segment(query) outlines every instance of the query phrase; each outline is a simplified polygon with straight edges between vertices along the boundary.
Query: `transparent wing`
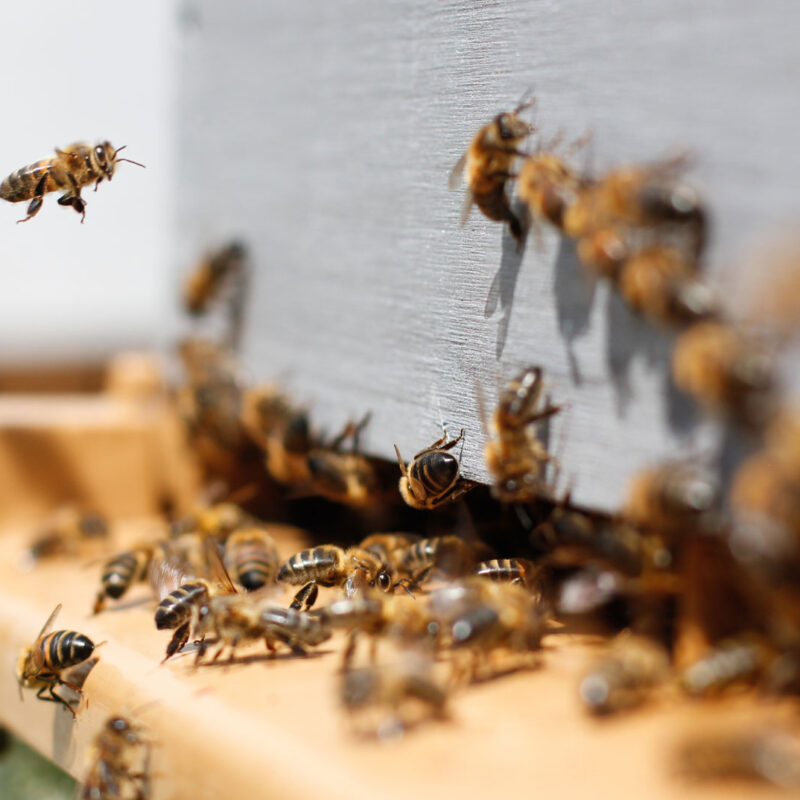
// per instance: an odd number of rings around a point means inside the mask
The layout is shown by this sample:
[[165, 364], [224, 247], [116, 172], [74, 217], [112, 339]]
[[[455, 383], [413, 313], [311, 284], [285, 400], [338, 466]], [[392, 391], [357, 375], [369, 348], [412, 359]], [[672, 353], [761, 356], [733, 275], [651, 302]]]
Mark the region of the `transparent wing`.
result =
[[208, 565], [209, 573], [209, 578], [220, 586], [224, 594], [236, 594], [238, 591], [232, 581], [225, 567], [220, 555], [216, 540], [212, 537], [208, 537], [204, 542], [204, 550]]
[[448, 181], [448, 186], [450, 190], [455, 190], [460, 186], [462, 181], [467, 159], [467, 155], [465, 152], [455, 165], [450, 174]]
[[47, 620], [44, 624], [40, 632], [37, 637], [37, 639], [45, 635], [51, 627], [62, 607], [62, 603], [59, 603], [52, 612], [49, 616]]
[[473, 205], [474, 199], [472, 192], [468, 189], [465, 194], [464, 202], [462, 206], [459, 225], [463, 227], [467, 221]]

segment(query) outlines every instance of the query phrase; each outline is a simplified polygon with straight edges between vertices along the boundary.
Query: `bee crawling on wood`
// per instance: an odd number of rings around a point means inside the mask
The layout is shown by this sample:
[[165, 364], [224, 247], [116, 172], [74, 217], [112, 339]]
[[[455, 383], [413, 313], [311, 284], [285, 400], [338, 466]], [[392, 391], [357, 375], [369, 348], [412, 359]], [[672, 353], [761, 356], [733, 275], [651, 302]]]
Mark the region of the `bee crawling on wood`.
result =
[[464, 436], [464, 429], [461, 429], [460, 436], [448, 442], [446, 434], [427, 448], [417, 453], [406, 467], [396, 443], [395, 449], [402, 476], [399, 483], [400, 494], [408, 505], [420, 509], [431, 509], [446, 503], [455, 502], [478, 484], [460, 477], [459, 472], [459, 461], [449, 452]]
[[25, 567], [33, 566], [40, 560], [53, 557], [75, 555], [81, 546], [95, 541], [104, 540], [108, 537], [109, 525], [104, 516], [95, 512], [81, 512], [71, 506], [66, 506], [57, 510], [38, 531], [26, 554]]
[[253, 525], [236, 530], [228, 536], [225, 545], [224, 563], [230, 575], [247, 591], [254, 591], [274, 582], [276, 578], [279, 558], [274, 538], [264, 528]]
[[93, 146], [82, 142], [73, 144], [62, 150], [56, 148], [56, 155], [21, 168], [7, 176], [0, 185], [0, 198], [12, 202], [30, 201], [27, 210], [27, 216], [17, 222], [27, 221], [35, 216], [41, 208], [44, 194], [55, 191], [65, 191], [57, 202], [63, 206], [71, 206], [82, 215], [81, 223], [85, 218], [86, 203], [81, 196], [81, 188], [94, 182], [96, 189], [104, 179], [111, 180], [118, 163], [124, 161], [144, 167], [144, 165], [126, 158], [121, 158], [117, 155], [125, 146], [115, 149], [107, 140]]
[[86, 636], [78, 632], [63, 630], [47, 633], [62, 607], [59, 603], [46, 621], [33, 645], [24, 648], [19, 656], [16, 673], [17, 680], [21, 691], [22, 687], [37, 689], [36, 697], [42, 700], [59, 703], [67, 707], [75, 718], [76, 710], [65, 698], [55, 692], [55, 687], [62, 685], [66, 686], [81, 695], [81, 688], [61, 677], [63, 671], [86, 661], [91, 657], [95, 649], [94, 643]]
[[116, 797], [125, 800], [147, 800], [150, 796], [150, 742], [142, 736], [141, 728], [124, 716], [120, 715], [109, 718], [95, 739], [92, 750], [91, 763], [78, 796], [79, 800], [111, 800]]
[[120, 599], [130, 588], [134, 583], [147, 579], [148, 569], [158, 546], [154, 543], [144, 543], [115, 555], [104, 564], [100, 589], [97, 594], [93, 609], [94, 615], [105, 609], [107, 598]]
[[562, 407], [541, 402], [543, 389], [542, 370], [538, 367], [528, 367], [507, 384], [500, 397], [489, 424], [490, 437], [485, 448], [486, 465], [493, 477], [492, 495], [503, 503], [529, 503], [549, 492], [545, 479], [545, 471], [548, 463], [553, 460], [537, 435], [534, 426], [561, 411]]
[[489, 123], [479, 130], [465, 153], [453, 168], [449, 181], [449, 188], [457, 188], [463, 175], [467, 186], [467, 192], [461, 215], [461, 226], [465, 223], [473, 204], [477, 205], [486, 217], [492, 220], [508, 223], [512, 235], [520, 245], [525, 233], [523, 223], [512, 209], [507, 192], [507, 182], [516, 177], [513, 168], [515, 158], [528, 155], [519, 149], [534, 127], [520, 117], [521, 112], [534, 105], [535, 99], [524, 99], [514, 111], [500, 113]]

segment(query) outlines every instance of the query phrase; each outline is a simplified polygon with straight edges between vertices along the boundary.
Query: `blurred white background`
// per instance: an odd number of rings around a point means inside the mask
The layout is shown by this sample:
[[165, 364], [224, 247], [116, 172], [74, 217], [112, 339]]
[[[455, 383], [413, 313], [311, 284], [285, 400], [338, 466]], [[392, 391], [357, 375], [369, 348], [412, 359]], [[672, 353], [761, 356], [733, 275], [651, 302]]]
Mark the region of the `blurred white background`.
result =
[[11, 204], [0, 200], [0, 366], [100, 359], [121, 347], [157, 347], [172, 328], [174, 293], [170, 238], [175, 155], [173, 149], [175, 82], [176, 2], [172, 0], [142, 0], [135, 4], [109, 4], [86, 0], [67, 3], [43, 0], [3, 4], [0, 19], [4, 36], [0, 54], [2, 125], [0, 129], [0, 180], [11, 171], [52, 154], [53, 148], [81, 140], [110, 140], [115, 146], [128, 145], [124, 155], [146, 164], [147, 170], [123, 162], [111, 182], [83, 193], [88, 203], [85, 225], [72, 208], [58, 207], [55, 193], [48, 195], [38, 216], [23, 225], [15, 222], [25, 215], [25, 203]]

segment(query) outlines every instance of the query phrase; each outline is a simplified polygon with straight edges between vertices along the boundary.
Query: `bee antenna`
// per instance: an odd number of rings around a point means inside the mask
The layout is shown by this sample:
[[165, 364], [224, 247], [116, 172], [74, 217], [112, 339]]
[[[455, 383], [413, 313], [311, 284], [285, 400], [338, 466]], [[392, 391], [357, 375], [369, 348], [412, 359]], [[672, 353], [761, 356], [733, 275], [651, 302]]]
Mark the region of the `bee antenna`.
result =
[[134, 164], [143, 168], [147, 167], [143, 164], [130, 159], [124, 158], [119, 158], [115, 161], [122, 162], [126, 162]]

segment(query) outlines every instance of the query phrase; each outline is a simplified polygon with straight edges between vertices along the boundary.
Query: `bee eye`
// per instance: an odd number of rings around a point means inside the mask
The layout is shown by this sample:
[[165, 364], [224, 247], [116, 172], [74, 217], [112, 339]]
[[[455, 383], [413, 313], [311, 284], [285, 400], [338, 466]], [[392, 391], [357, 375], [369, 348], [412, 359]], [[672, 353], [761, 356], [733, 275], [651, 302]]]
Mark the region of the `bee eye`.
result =
[[99, 161], [103, 162], [105, 159], [105, 153], [103, 147], [99, 145], [95, 147], [95, 153]]
[[391, 579], [388, 573], [383, 570], [377, 577], [377, 581], [379, 588], [383, 591], [388, 591], [391, 586]]

